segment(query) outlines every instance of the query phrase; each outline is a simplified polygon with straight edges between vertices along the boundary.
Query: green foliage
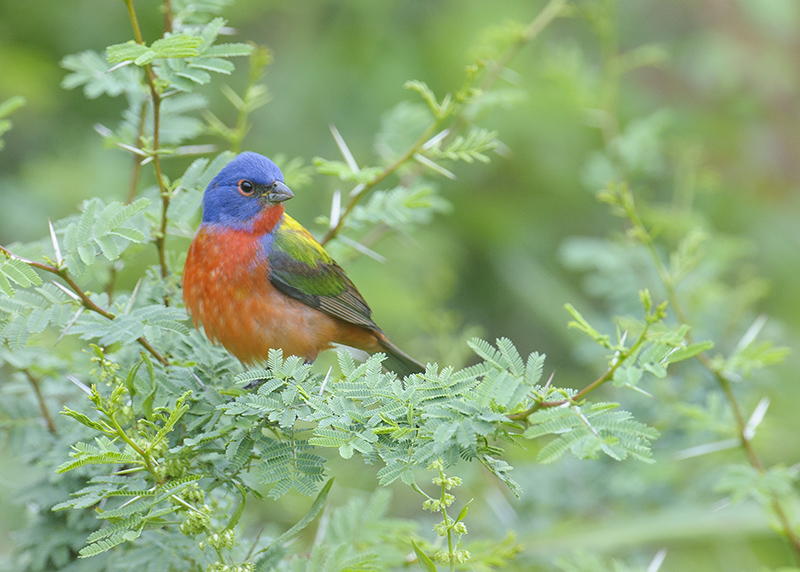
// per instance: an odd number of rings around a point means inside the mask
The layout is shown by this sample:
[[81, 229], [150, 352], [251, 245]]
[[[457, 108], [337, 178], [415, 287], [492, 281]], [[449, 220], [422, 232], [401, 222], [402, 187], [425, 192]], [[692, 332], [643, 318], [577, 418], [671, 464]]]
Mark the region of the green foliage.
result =
[[101, 199], [96, 198], [84, 203], [81, 216], [70, 217], [55, 223], [56, 236], [61, 236], [56, 256], [58, 264], [64, 263], [71, 274], [77, 277], [83, 275], [89, 266], [93, 265], [97, 256], [102, 253], [106, 259], [113, 262], [118, 259], [131, 243], [140, 243], [146, 241], [149, 226], [143, 218], [134, 216], [149, 206], [151, 201], [143, 198], [127, 205], [117, 202], [105, 205]]
[[[119, 97], [124, 110], [117, 127], [95, 126], [106, 144], [134, 157], [125, 202], [96, 197], [83, 202], [78, 213], [51, 224], [49, 238], [1, 248], [0, 259], [0, 358], [8, 375], [0, 387], [0, 427], [11, 454], [43, 474], [19, 500], [31, 509], [13, 565], [17, 570], [196, 570], [217, 571], [406, 570], [525, 570], [547, 566], [533, 559], [559, 518], [591, 521], [614, 493], [640, 513], [641, 489], [656, 489], [664, 496], [641, 506], [682, 504], [682, 497], [664, 494], [672, 449], [689, 444], [677, 457], [701, 457], [709, 468], [694, 492], [703, 500], [720, 494], [737, 503], [753, 498], [800, 556], [796, 467], [762, 462], [754, 440], [770, 402], [744, 383], [786, 358], [788, 350], [760, 337], [767, 318], [752, 318], [752, 304], [765, 292], [762, 282], [738, 270], [748, 251], [697, 213], [691, 199], [701, 186], [700, 162], [671, 148], [677, 113], [661, 110], [620, 121], [617, 101], [622, 73], [665, 61], [660, 46], [642, 46], [619, 54], [613, 3], [550, 1], [528, 26], [513, 21], [483, 33], [460, 86], [441, 95], [420, 79], [405, 82], [410, 94], [384, 114], [374, 139], [375, 157], [356, 157], [335, 127], [331, 128], [341, 159], [273, 156], [294, 189], [322, 174], [337, 186], [329, 213], [317, 217], [327, 230], [322, 240], [352, 258], [364, 254], [384, 261], [382, 238], [391, 233], [412, 236], [463, 199], [446, 194], [463, 169], [479, 180], [477, 214], [457, 241], [478, 252], [487, 242], [491, 256], [470, 259], [470, 278], [500, 269], [538, 231], [524, 208], [517, 209], [526, 229], [498, 247], [491, 234], [516, 228], [515, 218], [493, 216], [497, 203], [523, 201], [522, 193], [506, 196], [502, 174], [522, 161], [511, 160], [492, 175], [498, 197], [490, 196], [481, 172], [501, 147], [496, 129], [479, 125], [501, 106], [520, 103], [527, 94], [507, 64], [557, 16], [581, 16], [592, 26], [601, 45], [600, 70], [577, 50], [562, 45], [538, 71], [579, 103], [580, 113], [603, 132], [583, 159], [582, 180], [623, 224], [606, 239], [571, 237], [560, 251], [565, 266], [585, 278], [587, 298], [575, 292], [568, 327], [581, 334], [574, 360], [558, 355], [559, 369], [543, 382], [545, 355], [534, 350], [525, 357], [509, 338], [469, 339], [471, 366], [429, 363], [424, 372], [402, 378], [384, 369], [382, 353], [360, 362], [342, 350], [327, 372], [275, 348], [265, 363], [246, 368], [191, 327], [181, 302], [180, 270], [210, 179], [240, 150], [252, 124], [250, 115], [270, 100], [262, 79], [273, 57], [267, 47], [217, 41], [231, 32], [220, 15], [230, 0], [164, 2], [162, 37], [143, 41], [132, 1], [126, 0], [136, 38], [62, 58], [64, 89], [82, 88], [86, 98]], [[557, 558], [554, 568], [572, 572], [643, 570], [593, 554]], [[435, 283], [439, 304], [457, 291], [447, 269], [420, 267], [419, 284]], [[736, 448], [747, 461], [716, 472], [708, 454]], [[595, 473], [586, 492], [572, 474], [548, 480], [547, 471], [572, 471], [577, 465]], [[0, 105], [0, 136], [11, 127], [5, 117], [24, 102], [14, 97]], [[639, 538], [627, 528], [605, 543], [610, 551]], [[236, 115], [215, 108], [217, 80], [230, 76], [219, 88]], [[522, 280], [522, 264], [512, 271], [519, 291], [547, 286]], [[246, 82], [233, 73], [239, 56], [249, 56]], [[494, 297], [519, 309], [495, 290], [478, 291], [488, 308]], [[368, 498], [355, 492], [358, 476], [376, 490]], [[582, 359], [600, 374], [571, 371]], [[666, 554], [660, 551], [645, 569], [657, 571]], [[391, 506], [390, 486], [403, 506]], [[214, 153], [182, 163], [176, 158]], [[615, 397], [596, 397], [601, 387]]]
[[0, 103], [0, 150], [3, 150], [4, 142], [2, 138], [3, 134], [10, 130], [13, 126], [12, 122], [5, 118], [10, 114], [17, 109], [25, 105], [26, 102], [24, 97], [18, 96], [6, 100]]

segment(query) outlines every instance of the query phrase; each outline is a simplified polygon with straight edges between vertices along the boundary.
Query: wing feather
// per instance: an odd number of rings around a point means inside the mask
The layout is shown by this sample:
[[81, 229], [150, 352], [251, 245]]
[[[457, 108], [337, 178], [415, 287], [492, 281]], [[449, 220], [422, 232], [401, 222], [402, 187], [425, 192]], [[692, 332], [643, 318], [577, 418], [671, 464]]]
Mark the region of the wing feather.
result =
[[288, 215], [284, 215], [283, 219], [274, 231], [271, 246], [268, 256], [270, 282], [277, 288], [286, 294], [330, 315], [351, 323], [379, 331], [378, 326], [371, 320], [371, 310], [352, 282], [315, 239], [298, 223]]

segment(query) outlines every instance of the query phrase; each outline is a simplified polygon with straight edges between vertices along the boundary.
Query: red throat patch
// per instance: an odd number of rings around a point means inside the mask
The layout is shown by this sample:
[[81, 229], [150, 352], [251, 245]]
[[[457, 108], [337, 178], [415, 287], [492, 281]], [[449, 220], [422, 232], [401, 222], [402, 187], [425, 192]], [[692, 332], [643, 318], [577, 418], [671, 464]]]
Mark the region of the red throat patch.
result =
[[261, 214], [257, 216], [253, 226], [252, 233], [258, 236], [272, 232], [275, 227], [281, 219], [284, 213], [285, 208], [283, 204], [277, 204], [264, 210]]

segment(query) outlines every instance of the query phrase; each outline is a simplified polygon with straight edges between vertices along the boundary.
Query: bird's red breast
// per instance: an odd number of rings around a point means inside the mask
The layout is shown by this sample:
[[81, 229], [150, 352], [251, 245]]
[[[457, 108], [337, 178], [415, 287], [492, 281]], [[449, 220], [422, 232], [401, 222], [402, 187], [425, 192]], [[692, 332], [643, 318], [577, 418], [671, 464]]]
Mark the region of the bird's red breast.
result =
[[248, 362], [266, 359], [270, 348], [282, 348], [285, 355], [299, 355], [312, 362], [319, 352], [330, 347], [332, 341], [376, 351], [377, 341], [374, 333], [326, 314], [280, 292], [270, 283], [268, 262], [262, 251], [259, 237], [272, 230], [279, 221], [283, 211], [282, 206], [278, 215], [272, 210], [265, 211], [248, 230], [205, 224], [201, 226], [189, 249], [183, 277], [184, 300], [195, 324], [202, 323], [209, 339], [220, 343], [239, 359]]

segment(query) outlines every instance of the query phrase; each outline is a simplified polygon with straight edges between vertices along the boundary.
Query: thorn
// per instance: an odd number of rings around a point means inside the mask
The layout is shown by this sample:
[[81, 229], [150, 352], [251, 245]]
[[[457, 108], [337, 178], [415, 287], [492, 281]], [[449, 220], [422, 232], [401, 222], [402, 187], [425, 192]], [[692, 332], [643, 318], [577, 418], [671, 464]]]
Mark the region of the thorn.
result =
[[350, 246], [356, 250], [369, 257], [375, 260], [384, 264], [387, 263], [387, 259], [381, 255], [362, 244], [347, 237], [343, 235], [339, 235], [339, 240], [345, 244]]
[[551, 374], [544, 387], [543, 388], [545, 391], [548, 390], [554, 378], [555, 373], [555, 369]]
[[422, 149], [429, 149], [437, 144], [449, 134], [450, 132], [449, 128], [446, 128], [435, 135], [424, 144], [422, 145]]
[[48, 222], [51, 238], [53, 244], [56, 260], [56, 264], [60, 267], [63, 262], [63, 258], [54, 228], [52, 222], [48, 217]]
[[647, 568], [645, 572], [658, 572], [662, 564], [666, 557], [667, 553], [667, 548], [660, 548], [654, 556]]
[[67, 324], [62, 332], [54, 344], [54, 346], [58, 344], [68, 332], [69, 330], [74, 324], [81, 315], [85, 309], [82, 305], [77, 311], [72, 318]]
[[735, 354], [740, 352], [752, 343], [758, 335], [763, 327], [766, 323], [768, 318], [766, 314], [760, 314], [754, 321], [742, 337], [735, 349], [733, 353]]
[[131, 311], [134, 300], [137, 294], [142, 281], [142, 277], [140, 277], [135, 286], [132, 292], [129, 300], [126, 306], [124, 313], [127, 314]]
[[354, 187], [350, 192], [348, 196], [353, 197], [360, 195], [363, 191], [366, 185], [362, 183], [360, 183]]
[[95, 123], [93, 127], [96, 132], [101, 136], [105, 138], [109, 137], [113, 135], [113, 131], [107, 127], [99, 123]]
[[132, 60], [128, 60], [120, 63], [110, 68], [105, 72], [103, 72], [107, 74], [117, 70], [123, 67], [130, 65], [134, 63]]
[[627, 383], [622, 387], [627, 387], [627, 388], [642, 394], [652, 399], [657, 401], [658, 399], [657, 397], [650, 393], [644, 390], [637, 386]]
[[207, 144], [205, 145], [187, 145], [176, 148], [173, 154], [177, 156], [194, 155], [198, 155], [216, 152], [218, 148], [218, 146], [214, 144]]
[[671, 457], [675, 460], [681, 460], [701, 456], [707, 454], [739, 447], [741, 445], [741, 441], [737, 438], [733, 438], [694, 446], [677, 452]]
[[414, 154], [414, 159], [426, 166], [448, 178], [452, 180], [458, 180], [455, 174], [438, 164], [424, 156], [418, 153]]
[[65, 293], [76, 301], [80, 301], [80, 297], [76, 294], [61, 284], [53, 280], [51, 282]]
[[330, 366], [328, 371], [323, 381], [319, 391], [319, 396], [323, 395], [324, 390], [331, 374], [332, 370], [332, 366]]
[[338, 189], [336, 189], [332, 198], [331, 210], [330, 219], [330, 224], [329, 229], [335, 229], [339, 222], [341, 214], [341, 191]]
[[88, 395], [91, 395], [91, 389], [82, 382], [75, 377], [67, 373], [66, 377], [69, 380]]
[[147, 154], [142, 150], [138, 148], [124, 143], [116, 142], [115, 145], [121, 148], [129, 151], [135, 154], [140, 156], [149, 158]]
[[196, 375], [194, 371], [190, 371], [192, 376], [197, 382], [203, 390], [206, 390], [206, 386], [205, 385], [200, 378]]
[[354, 173], [359, 173], [360, 170], [353, 156], [346, 143], [337, 129], [333, 124], [329, 124], [329, 128], [343, 157], [348, 165]]
[[763, 397], [758, 403], [746, 424], [743, 430], [742, 435], [746, 441], [750, 441], [755, 435], [755, 431], [762, 421], [767, 411], [770, 404], [770, 397]]

